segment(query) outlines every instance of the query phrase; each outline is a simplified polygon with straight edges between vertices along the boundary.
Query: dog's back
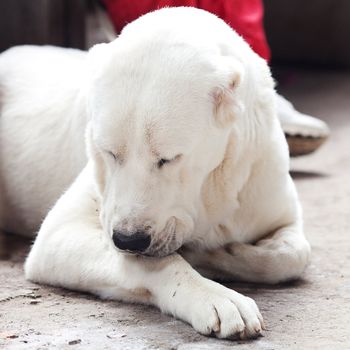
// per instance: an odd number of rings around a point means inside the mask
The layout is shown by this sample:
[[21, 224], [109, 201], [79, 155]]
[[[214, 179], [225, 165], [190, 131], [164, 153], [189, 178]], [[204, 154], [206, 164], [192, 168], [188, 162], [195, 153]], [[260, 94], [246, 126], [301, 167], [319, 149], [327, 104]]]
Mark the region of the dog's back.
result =
[[[0, 55], [0, 89], [1, 93], [0, 138], [0, 210], [2, 218], [2, 229], [23, 234], [35, 232], [48, 210], [62, 192], [73, 180], [85, 163], [66, 149], [74, 149], [84, 155], [84, 136], [85, 124], [80, 127], [74, 125], [79, 122], [79, 115], [85, 112], [84, 104], [80, 102], [79, 90], [83, 77], [84, 61], [87, 54], [83, 51], [45, 46], [20, 46], [9, 49]], [[74, 127], [74, 137], [67, 137]], [[74, 148], [68, 146], [74, 141]], [[86, 118], [82, 116], [83, 125]], [[66, 169], [61, 172], [56, 169]]]

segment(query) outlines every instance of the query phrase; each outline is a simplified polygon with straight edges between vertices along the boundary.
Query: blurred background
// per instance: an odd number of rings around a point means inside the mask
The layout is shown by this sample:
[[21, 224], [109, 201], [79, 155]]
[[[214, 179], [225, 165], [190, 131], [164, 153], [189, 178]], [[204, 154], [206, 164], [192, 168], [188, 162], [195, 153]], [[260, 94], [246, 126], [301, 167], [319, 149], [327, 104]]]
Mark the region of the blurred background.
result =
[[[350, 30], [350, 0], [265, 0], [265, 27], [268, 40], [272, 53], [272, 64], [307, 65], [329, 67], [350, 68], [350, 45], [348, 45]], [[101, 1], [95, 0], [2, 0], [0, 4], [0, 52], [14, 45], [27, 44], [48, 44], [86, 49], [98, 41], [109, 41], [105, 31], [112, 28], [107, 18]]]

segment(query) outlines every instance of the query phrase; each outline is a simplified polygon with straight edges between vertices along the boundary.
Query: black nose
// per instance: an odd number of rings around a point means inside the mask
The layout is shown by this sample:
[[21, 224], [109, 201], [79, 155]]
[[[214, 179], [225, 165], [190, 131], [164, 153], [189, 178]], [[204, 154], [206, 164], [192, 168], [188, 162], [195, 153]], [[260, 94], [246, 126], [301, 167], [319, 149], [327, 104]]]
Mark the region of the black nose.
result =
[[122, 250], [127, 250], [135, 252], [142, 252], [147, 248], [149, 247], [151, 241], [151, 237], [143, 232], [144, 231], [138, 231], [132, 234], [126, 235], [119, 231], [115, 230], [113, 232], [113, 241], [116, 247]]

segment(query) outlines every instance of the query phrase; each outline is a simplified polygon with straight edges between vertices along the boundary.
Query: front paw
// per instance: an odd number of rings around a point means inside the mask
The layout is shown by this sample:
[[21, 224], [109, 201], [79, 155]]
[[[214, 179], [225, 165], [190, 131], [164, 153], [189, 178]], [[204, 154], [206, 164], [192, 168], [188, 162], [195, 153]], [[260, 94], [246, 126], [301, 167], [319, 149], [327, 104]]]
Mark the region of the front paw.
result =
[[215, 282], [208, 281], [207, 286], [192, 294], [192, 302], [188, 304], [189, 321], [197, 331], [205, 335], [214, 335], [220, 338], [238, 338], [242, 339], [255, 338], [261, 335], [262, 329], [265, 329], [263, 319], [254, 300], [244, 296]]

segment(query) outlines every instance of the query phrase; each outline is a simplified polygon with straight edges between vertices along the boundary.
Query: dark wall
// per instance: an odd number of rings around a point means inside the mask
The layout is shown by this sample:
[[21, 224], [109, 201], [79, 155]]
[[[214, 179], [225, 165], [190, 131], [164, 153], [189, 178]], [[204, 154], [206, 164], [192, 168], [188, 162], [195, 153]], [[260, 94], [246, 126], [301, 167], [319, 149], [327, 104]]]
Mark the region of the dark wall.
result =
[[308, 64], [345, 66], [350, 67], [350, 0], [265, 0], [265, 26], [269, 43], [272, 50], [273, 62], [284, 63], [304, 63]]
[[85, 0], [0, 0], [0, 52], [12, 46], [23, 44], [49, 44], [70, 47], [84, 48], [85, 44]]

